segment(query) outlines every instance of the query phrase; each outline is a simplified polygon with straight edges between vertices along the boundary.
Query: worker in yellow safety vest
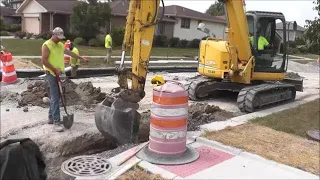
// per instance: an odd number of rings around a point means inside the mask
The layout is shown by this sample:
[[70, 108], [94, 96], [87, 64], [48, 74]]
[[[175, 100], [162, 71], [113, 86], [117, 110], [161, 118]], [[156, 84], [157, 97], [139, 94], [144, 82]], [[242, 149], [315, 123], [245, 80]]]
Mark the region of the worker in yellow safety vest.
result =
[[107, 51], [107, 55], [104, 61], [107, 63], [109, 63], [111, 57], [112, 47], [112, 38], [108, 30], [107, 31], [105, 38], [105, 47]]
[[43, 68], [46, 74], [45, 79], [48, 81], [50, 93], [50, 106], [48, 116], [48, 124], [54, 124], [54, 129], [56, 132], [60, 132], [64, 131], [61, 121], [60, 112], [60, 96], [58, 83], [56, 77], [61, 75], [65, 70], [64, 58], [64, 54], [70, 55], [71, 57], [82, 60], [87, 61], [87, 59], [76, 54], [67, 49], [61, 41], [63, 39], [65, 39], [64, 32], [60, 27], [56, 27], [52, 32], [51, 38], [43, 43], [42, 48], [42, 58]]
[[[77, 75], [77, 71], [80, 65], [80, 59], [78, 59], [71, 57], [70, 60], [70, 65], [72, 69], [71, 70], [71, 77], [76, 77]], [[79, 52], [78, 48], [75, 47], [73, 42], [70, 42], [70, 47], [69, 47], [71, 52], [72, 52], [79, 56]]]

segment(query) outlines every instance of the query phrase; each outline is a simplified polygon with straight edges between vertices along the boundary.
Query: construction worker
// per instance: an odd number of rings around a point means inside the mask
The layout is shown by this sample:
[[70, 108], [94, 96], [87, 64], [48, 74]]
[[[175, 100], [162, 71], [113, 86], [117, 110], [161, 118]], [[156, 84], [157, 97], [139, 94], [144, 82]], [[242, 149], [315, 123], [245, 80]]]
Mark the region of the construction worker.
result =
[[[269, 47], [269, 43], [266, 38], [260, 35], [258, 39], [258, 51], [265, 50], [265, 47]], [[251, 44], [253, 45], [253, 36], [251, 36], [250, 39]]]
[[70, 55], [71, 57], [82, 60], [87, 61], [85, 58], [78, 55], [74, 53], [67, 49], [61, 41], [63, 39], [65, 39], [64, 32], [60, 27], [56, 27], [52, 32], [51, 38], [43, 43], [42, 48], [42, 58], [43, 68], [45, 71], [46, 77], [45, 77], [49, 84], [50, 94], [50, 106], [48, 116], [48, 124], [54, 124], [54, 130], [61, 133], [64, 129], [61, 124], [60, 109], [60, 95], [59, 90], [58, 83], [55, 76], [60, 76], [64, 71], [65, 66], [64, 63], [64, 54]]
[[[71, 77], [76, 77], [77, 75], [77, 71], [80, 65], [80, 59], [78, 59], [71, 57], [70, 60], [70, 66], [72, 67], [71, 72]], [[70, 51], [76, 54], [77, 55], [79, 55], [79, 50], [75, 47], [73, 42], [70, 42], [70, 48], [69, 46]]]
[[107, 63], [109, 63], [111, 57], [112, 47], [112, 38], [109, 32], [109, 31], [108, 29], [105, 37], [105, 47], [107, 51], [107, 55], [104, 61]]

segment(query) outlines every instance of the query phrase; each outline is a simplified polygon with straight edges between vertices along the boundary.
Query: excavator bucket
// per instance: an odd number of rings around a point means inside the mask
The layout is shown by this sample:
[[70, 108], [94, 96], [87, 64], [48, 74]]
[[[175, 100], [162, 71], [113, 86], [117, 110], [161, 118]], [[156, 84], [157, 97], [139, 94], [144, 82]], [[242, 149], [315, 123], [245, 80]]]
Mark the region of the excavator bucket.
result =
[[136, 111], [140, 106], [136, 103], [132, 103], [125, 101], [120, 98], [116, 99], [108, 97], [106, 99], [96, 106], [95, 117], [95, 121], [97, 129], [107, 138], [112, 139], [119, 145], [130, 143], [138, 143], [138, 137], [139, 127], [141, 115]]

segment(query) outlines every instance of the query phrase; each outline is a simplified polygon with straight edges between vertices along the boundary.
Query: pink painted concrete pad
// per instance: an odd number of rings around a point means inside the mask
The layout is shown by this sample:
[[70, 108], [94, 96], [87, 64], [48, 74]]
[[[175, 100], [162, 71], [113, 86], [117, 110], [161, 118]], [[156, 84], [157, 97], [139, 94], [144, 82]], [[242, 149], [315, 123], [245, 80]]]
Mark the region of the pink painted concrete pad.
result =
[[197, 173], [208, 168], [223, 162], [234, 157], [234, 155], [206, 146], [202, 146], [195, 149], [199, 152], [200, 157], [199, 158], [199, 159], [191, 163], [182, 165], [176, 165], [172, 166], [166, 165], [158, 165], [158, 167], [162, 168], [183, 178], [184, 178]]

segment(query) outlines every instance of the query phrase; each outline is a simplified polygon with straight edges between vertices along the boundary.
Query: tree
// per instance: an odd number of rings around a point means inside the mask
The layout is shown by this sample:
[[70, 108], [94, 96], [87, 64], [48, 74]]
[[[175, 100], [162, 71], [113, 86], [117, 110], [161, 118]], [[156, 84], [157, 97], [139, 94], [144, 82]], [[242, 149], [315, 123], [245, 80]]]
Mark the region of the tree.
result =
[[73, 9], [73, 13], [71, 16], [71, 25], [77, 35], [87, 40], [87, 41], [91, 39], [92, 38], [96, 37], [97, 34], [101, 33], [101, 29], [105, 27], [107, 23], [110, 19], [111, 13], [111, 9], [109, 5], [109, 3], [101, 2], [96, 1], [98, 0], [88, 0], [88, 4], [87, 2], [80, 2], [80, 1], [75, 5]]
[[[316, 16], [314, 20], [306, 20], [306, 30], [304, 36], [308, 43], [309, 51], [312, 53], [318, 53], [319, 55], [320, 41], [320, 30], [319, 32], [320, 26], [320, 18]], [[315, 0], [317, 1], [312, 2], [317, 5], [312, 9], [318, 11], [319, 16], [320, 14], [320, 0]]]
[[206, 11], [206, 13], [211, 15], [214, 16], [220, 16], [224, 15], [224, 4], [221, 2], [215, 1], [215, 3], [210, 5], [210, 6]]
[[4, 6], [9, 8], [13, 8], [11, 2], [10, 4], [9, 0], [1, 0], [1, 2]]

